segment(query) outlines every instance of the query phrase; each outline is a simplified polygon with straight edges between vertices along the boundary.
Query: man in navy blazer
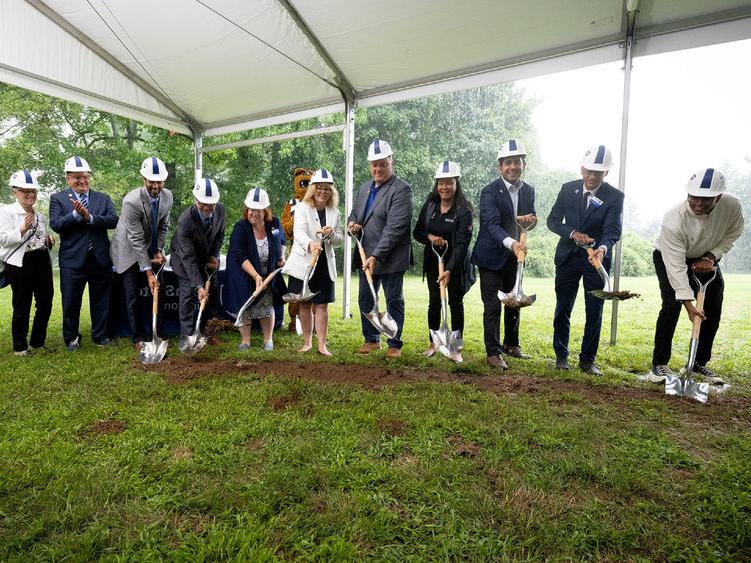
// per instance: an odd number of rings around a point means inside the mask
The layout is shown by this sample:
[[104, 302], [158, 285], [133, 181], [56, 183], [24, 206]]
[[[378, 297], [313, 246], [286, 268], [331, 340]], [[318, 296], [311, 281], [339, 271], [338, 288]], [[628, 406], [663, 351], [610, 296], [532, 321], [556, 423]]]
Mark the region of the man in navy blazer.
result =
[[[594, 363], [598, 348], [602, 321], [603, 300], [590, 295], [589, 290], [603, 289], [603, 282], [593, 265], [598, 259], [609, 272], [613, 247], [621, 237], [624, 194], [603, 180], [610, 168], [612, 158], [609, 149], [600, 144], [587, 151], [581, 161], [582, 180], [565, 183], [562, 187], [547, 220], [548, 228], [560, 236], [554, 259], [556, 270], [555, 277], [556, 305], [553, 322], [554, 332], [553, 344], [557, 369], [568, 369], [570, 318], [581, 278], [584, 286], [586, 320], [579, 361], [580, 370], [599, 376], [600, 371]], [[590, 258], [586, 250], [588, 246], [593, 248], [594, 254]]]
[[60, 234], [59, 262], [63, 317], [63, 336], [67, 350], [72, 352], [80, 347], [82, 337], [79, 332], [80, 312], [84, 289], [88, 282], [91, 322], [91, 335], [94, 343], [101, 346], [111, 345], [112, 341], [106, 333], [112, 275], [112, 262], [110, 258], [110, 244], [107, 231], [116, 227], [119, 220], [109, 195], [91, 190], [89, 186], [91, 176], [89, 164], [77, 155], [66, 160], [64, 168], [69, 189], [51, 195], [49, 212], [51, 228]]
[[519, 308], [504, 307], [504, 344], [500, 344], [500, 319], [502, 306], [497, 291], [509, 292], [513, 289], [517, 264], [516, 252], [526, 251], [519, 239], [518, 216], [524, 216], [527, 223], [536, 219], [534, 188], [520, 179], [525, 167], [526, 150], [520, 141], [512, 139], [502, 145], [497, 157], [500, 177], [482, 189], [480, 199], [480, 227], [471, 260], [479, 269], [481, 295], [483, 302], [483, 320], [486, 360], [492, 367], [506, 370], [508, 366], [501, 355], [502, 351], [515, 358], [530, 358], [521, 351], [519, 343]]
[[[366, 259], [360, 272], [359, 295], [359, 307], [362, 313], [362, 331], [365, 341], [357, 353], [367, 354], [380, 348], [380, 334], [363, 315], [375, 306], [364, 273], [365, 268], [371, 272], [376, 293], [383, 284], [387, 310], [394, 319], [398, 327], [396, 336], [388, 341], [387, 358], [400, 357], [403, 344], [401, 337], [404, 321], [403, 276], [411, 264], [411, 239], [410, 234], [413, 203], [411, 186], [394, 174], [393, 152], [389, 144], [381, 140], [375, 140], [368, 149], [369, 168], [373, 180], [360, 186], [348, 221], [348, 230], [356, 234], [361, 233]], [[359, 255], [355, 254], [354, 267], [360, 265]]]

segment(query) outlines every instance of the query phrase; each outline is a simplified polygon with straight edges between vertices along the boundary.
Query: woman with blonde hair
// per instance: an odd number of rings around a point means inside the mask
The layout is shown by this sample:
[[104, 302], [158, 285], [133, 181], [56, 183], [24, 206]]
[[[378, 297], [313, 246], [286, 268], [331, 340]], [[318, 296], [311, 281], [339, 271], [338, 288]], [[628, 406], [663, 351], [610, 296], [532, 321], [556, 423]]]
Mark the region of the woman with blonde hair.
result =
[[319, 254], [315, 267], [309, 275], [309, 290], [315, 294], [310, 300], [300, 303], [299, 313], [303, 334], [303, 343], [297, 352], [306, 352], [312, 348], [312, 332], [315, 325], [318, 353], [325, 356], [331, 356], [326, 343], [328, 327], [328, 304], [335, 300], [335, 281], [337, 276], [334, 252], [333, 248], [342, 244], [343, 236], [340, 224], [340, 214], [338, 208], [338, 196], [331, 173], [322, 167], [313, 174], [310, 185], [302, 201], [295, 207], [294, 240], [284, 271], [289, 274], [289, 293], [298, 294], [302, 292], [305, 274], [315, 252]]

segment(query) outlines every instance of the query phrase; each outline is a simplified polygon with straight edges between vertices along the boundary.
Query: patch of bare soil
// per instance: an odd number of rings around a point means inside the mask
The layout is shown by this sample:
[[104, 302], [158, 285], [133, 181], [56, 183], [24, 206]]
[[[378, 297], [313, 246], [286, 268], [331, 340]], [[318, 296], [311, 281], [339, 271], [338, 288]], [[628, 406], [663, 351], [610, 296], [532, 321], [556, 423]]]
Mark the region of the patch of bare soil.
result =
[[[251, 374], [257, 377], [273, 376], [336, 384], [353, 384], [369, 389], [379, 389], [394, 385], [421, 383], [458, 384], [470, 385], [499, 396], [538, 395], [557, 401], [562, 394], [579, 395], [586, 404], [611, 405], [615, 403], [621, 404], [633, 401], [656, 400], [666, 401], [671, 410], [682, 416], [688, 415], [693, 420], [710, 424], [725, 423], [744, 426], [751, 426], [751, 400], [743, 397], [712, 396], [706, 405], [689, 399], [665, 395], [662, 386], [643, 387], [623, 385], [592, 385], [586, 381], [553, 379], [520, 374], [504, 375], [475, 375], [390, 366], [370, 366], [321, 362], [226, 360], [197, 356], [177, 356], [167, 358], [159, 364], [147, 366], [133, 362], [139, 369], [158, 373], [169, 383], [179, 385], [206, 378], [240, 374]], [[270, 398], [268, 406], [276, 410], [281, 410], [300, 402], [302, 397], [298, 395]]]
[[84, 428], [78, 434], [83, 437], [89, 437], [122, 433], [126, 428], [125, 424], [118, 420], [111, 419], [109, 420], [102, 420], [96, 421]]
[[189, 459], [193, 458], [193, 453], [191, 449], [185, 446], [177, 446], [172, 450], [171, 455], [172, 460], [177, 461]]
[[380, 432], [390, 436], [400, 436], [404, 434], [407, 428], [407, 424], [403, 421], [399, 419], [391, 417], [381, 417], [376, 422], [376, 429]]
[[472, 458], [476, 458], [479, 454], [480, 450], [479, 445], [474, 442], [464, 440], [461, 436], [455, 434], [448, 437], [447, 440], [451, 447], [451, 452], [444, 452], [444, 458], [448, 459], [449, 457], [456, 456]]

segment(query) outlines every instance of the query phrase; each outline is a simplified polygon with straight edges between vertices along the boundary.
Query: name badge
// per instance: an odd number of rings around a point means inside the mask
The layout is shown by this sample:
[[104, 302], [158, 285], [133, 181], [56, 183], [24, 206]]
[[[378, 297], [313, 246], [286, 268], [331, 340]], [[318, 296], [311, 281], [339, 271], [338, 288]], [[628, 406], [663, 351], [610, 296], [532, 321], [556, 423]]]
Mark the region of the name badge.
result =
[[591, 196], [590, 201], [590, 205], [595, 206], [593, 207], [598, 208], [603, 205], [604, 202], [595, 196]]
[[279, 234], [279, 229], [277, 228], [273, 228], [271, 232], [272, 232], [272, 234], [276, 236], [277, 235]]
[[447, 223], [452, 223], [454, 222], [454, 218], [444, 218], [444, 221]]

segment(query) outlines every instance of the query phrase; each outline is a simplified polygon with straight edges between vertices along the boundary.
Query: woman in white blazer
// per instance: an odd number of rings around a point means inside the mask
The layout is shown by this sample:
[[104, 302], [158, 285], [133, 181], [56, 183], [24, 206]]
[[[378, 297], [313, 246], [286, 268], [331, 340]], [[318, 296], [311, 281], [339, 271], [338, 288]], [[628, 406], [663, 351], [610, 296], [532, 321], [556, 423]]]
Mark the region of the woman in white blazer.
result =
[[317, 294], [310, 300], [300, 303], [300, 317], [304, 341], [298, 352], [306, 352], [312, 348], [312, 333], [314, 323], [318, 342], [318, 352], [325, 356], [331, 356], [326, 344], [328, 325], [328, 303], [335, 301], [336, 262], [333, 248], [342, 244], [343, 234], [340, 225], [340, 214], [338, 208], [338, 195], [330, 172], [325, 169], [318, 169], [312, 177], [310, 185], [302, 201], [295, 206], [294, 241], [284, 270], [289, 276], [288, 288], [290, 293], [300, 293], [303, 288], [303, 280], [314, 251], [320, 251], [316, 265], [309, 278], [309, 289]]
[[[39, 188], [36, 180], [28, 170], [19, 170], [12, 175], [9, 182], [16, 202], [0, 208], [0, 259], [4, 263], [6, 279], [11, 286], [13, 313], [11, 326], [14, 354], [22, 356], [29, 352], [29, 345], [33, 348], [42, 348], [45, 343], [49, 318], [52, 310], [53, 288], [52, 270], [49, 250], [55, 242], [49, 232], [46, 220], [42, 214], [34, 210]], [[36, 303], [35, 314], [30, 337], [27, 342], [32, 298]]]

